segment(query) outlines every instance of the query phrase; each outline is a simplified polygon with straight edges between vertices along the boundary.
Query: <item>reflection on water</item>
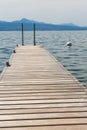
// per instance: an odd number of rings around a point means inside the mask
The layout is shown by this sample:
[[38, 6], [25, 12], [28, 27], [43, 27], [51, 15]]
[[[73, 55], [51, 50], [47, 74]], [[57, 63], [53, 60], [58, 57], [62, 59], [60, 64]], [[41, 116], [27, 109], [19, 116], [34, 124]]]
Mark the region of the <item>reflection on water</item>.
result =
[[[44, 32], [37, 31], [36, 34], [36, 40], [37, 44], [41, 44], [55, 56], [57, 60], [58, 60], [80, 81], [85, 85], [87, 86], [87, 31], [50, 31], [42, 31]], [[21, 44], [21, 32], [0, 32], [0, 73], [5, 65], [5, 63], [9, 58], [11, 54], [13, 49], [14, 49], [17, 44]], [[33, 42], [33, 33], [32, 31], [30, 32], [25, 32], [24, 34], [25, 40], [25, 44], [32, 44]], [[69, 36], [72, 43], [72, 46], [70, 48], [66, 46], [66, 44], [68, 40]]]

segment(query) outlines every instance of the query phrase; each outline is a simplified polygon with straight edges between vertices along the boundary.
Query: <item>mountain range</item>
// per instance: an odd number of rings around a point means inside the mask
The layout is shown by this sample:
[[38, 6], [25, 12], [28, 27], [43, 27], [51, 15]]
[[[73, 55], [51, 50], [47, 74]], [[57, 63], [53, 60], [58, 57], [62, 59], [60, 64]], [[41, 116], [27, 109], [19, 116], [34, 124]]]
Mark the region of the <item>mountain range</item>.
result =
[[48, 31], [46, 30], [51, 31], [55, 31], [70, 30], [87, 30], [87, 27], [79, 26], [76, 25], [72, 23], [68, 23], [58, 24], [53, 24], [41, 22], [36, 21], [27, 19], [25, 18], [20, 19], [22, 20], [18, 20], [10, 22], [4, 21], [0, 21], [0, 31], [20, 31], [21, 29], [21, 24], [22, 22], [24, 26], [24, 30], [27, 31], [32, 31], [33, 29], [33, 24], [37, 25], [36, 26], [36, 30], [41, 31]]

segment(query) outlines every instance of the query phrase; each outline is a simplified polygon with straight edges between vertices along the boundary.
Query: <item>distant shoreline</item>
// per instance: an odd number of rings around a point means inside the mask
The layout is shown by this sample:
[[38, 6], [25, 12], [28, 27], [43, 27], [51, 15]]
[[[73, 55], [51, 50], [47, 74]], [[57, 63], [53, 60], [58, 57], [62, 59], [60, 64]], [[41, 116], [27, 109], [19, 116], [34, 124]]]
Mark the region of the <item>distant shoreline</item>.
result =
[[[87, 31], [87, 30], [37, 30], [35, 30], [39, 32], [39, 31], [43, 32], [48, 31], [52, 32], [50, 31], [58, 31], [56, 32], [61, 31]], [[12, 31], [15, 32], [13, 31], [18, 32], [16, 31], [20, 32], [22, 31], [20, 30], [0, 30], [0, 32], [10, 32]], [[28, 31], [26, 32], [30, 31], [30, 32], [34, 30], [24, 30], [24, 31]]]
[[0, 22], [0, 31], [21, 31], [21, 25], [23, 22], [24, 26], [24, 30], [27, 31], [33, 31], [33, 26], [35, 23], [36, 27], [36, 31], [86, 31], [87, 29], [87, 27], [82, 26], [78, 26], [71, 23], [63, 24], [57, 24], [59, 25], [55, 24], [51, 24], [40, 22], [30, 20], [23, 18], [23, 19], [11, 22], [1, 21]]

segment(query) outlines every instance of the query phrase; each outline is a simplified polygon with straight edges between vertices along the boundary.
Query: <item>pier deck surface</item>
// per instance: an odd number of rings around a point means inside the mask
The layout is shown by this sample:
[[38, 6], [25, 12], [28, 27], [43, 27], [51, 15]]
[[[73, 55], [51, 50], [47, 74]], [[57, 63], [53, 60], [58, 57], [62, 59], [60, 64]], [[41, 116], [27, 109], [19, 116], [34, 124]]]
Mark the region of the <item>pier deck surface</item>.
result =
[[2, 73], [0, 79], [0, 130], [87, 130], [87, 91], [85, 87], [79, 83], [77, 79], [76, 79], [57, 61], [56, 60], [50, 53], [43, 48], [39, 46], [20, 46], [16, 48], [16, 53], [13, 53], [9, 61], [10, 61], [11, 66], [9, 67], [5, 67], [5, 68]]

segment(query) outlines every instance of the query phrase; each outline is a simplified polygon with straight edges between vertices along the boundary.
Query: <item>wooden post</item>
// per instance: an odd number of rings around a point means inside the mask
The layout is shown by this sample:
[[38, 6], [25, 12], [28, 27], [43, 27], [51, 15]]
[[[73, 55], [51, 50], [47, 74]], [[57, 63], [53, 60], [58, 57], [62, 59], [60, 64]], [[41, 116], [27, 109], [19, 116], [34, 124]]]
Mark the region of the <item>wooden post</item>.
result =
[[36, 46], [35, 35], [35, 24], [33, 25], [34, 29], [34, 46]]
[[21, 24], [22, 26], [22, 47], [24, 44], [24, 32], [23, 23]]

